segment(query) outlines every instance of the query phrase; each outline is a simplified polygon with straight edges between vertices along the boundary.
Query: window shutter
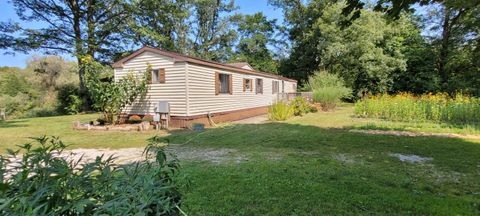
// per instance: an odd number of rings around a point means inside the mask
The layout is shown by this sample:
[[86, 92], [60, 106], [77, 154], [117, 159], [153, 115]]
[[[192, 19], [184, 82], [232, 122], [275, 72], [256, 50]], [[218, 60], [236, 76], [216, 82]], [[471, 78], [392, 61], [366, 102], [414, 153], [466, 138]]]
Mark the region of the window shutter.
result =
[[263, 93], [263, 79], [260, 79], [260, 83], [261, 89], [260, 87], [261, 93], [262, 95]]
[[215, 95], [218, 95], [220, 90], [220, 86], [219, 73], [217, 72], [215, 72]]
[[159, 83], [165, 83], [165, 69], [159, 69]]
[[272, 80], [272, 93], [275, 93], [275, 81]]
[[247, 91], [246, 90], [246, 80], [244, 77], [243, 82], [243, 92]]
[[228, 89], [229, 87], [229, 94], [233, 94], [232, 78], [232, 75], [229, 75], [228, 78], [229, 84]]
[[250, 89], [251, 93], [253, 90], [253, 81], [251, 78], [249, 83]]
[[263, 79], [256, 79], [256, 94], [263, 94]]

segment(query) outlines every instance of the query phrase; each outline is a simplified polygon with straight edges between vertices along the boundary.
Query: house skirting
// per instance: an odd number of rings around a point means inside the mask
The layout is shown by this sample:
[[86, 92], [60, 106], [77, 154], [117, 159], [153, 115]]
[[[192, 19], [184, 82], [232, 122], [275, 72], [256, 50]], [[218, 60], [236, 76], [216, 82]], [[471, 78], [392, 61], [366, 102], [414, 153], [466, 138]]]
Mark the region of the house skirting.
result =
[[[263, 107], [258, 107], [231, 111], [211, 113], [213, 115], [212, 119], [215, 123], [219, 123], [239, 120], [264, 114], [268, 113], [268, 105]], [[203, 123], [206, 127], [211, 126], [209, 122], [207, 113], [202, 115], [188, 116], [171, 116], [170, 123], [169, 127], [182, 128], [186, 128], [190, 126], [195, 123]]]
[[[262, 106], [264, 107], [259, 107], [243, 109], [231, 111], [211, 113], [214, 123], [219, 123], [240, 120], [268, 113], [268, 106]], [[202, 115], [186, 116], [171, 116], [170, 118], [169, 127], [174, 128], [186, 128], [190, 127], [193, 123], [202, 123], [207, 127], [212, 126], [209, 121], [207, 113]], [[124, 113], [121, 118], [121, 123], [126, 122], [129, 116], [136, 115], [142, 117], [146, 114], [138, 114], [132, 113], [128, 114]]]

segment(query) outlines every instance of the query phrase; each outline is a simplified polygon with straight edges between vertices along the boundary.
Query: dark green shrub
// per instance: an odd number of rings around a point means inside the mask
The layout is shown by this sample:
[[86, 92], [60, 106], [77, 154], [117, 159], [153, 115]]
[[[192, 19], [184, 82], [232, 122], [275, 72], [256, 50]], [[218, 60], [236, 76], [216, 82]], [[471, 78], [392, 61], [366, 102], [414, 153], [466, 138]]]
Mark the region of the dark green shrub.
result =
[[27, 111], [22, 117], [28, 118], [41, 117], [45, 117], [54, 116], [58, 115], [58, 111], [53, 108], [48, 108], [36, 107]]
[[98, 124], [101, 125], [105, 125], [106, 122], [104, 118], [102, 117], [101, 117], [97, 119]]
[[136, 115], [131, 115], [133, 116], [130, 116], [128, 120], [130, 124], [131, 123], [139, 123], [143, 120], [142, 119], [140, 116]]
[[[44, 137], [34, 138], [36, 144], [24, 144], [19, 151], [9, 151], [9, 156], [0, 156], [0, 215], [180, 215], [181, 194], [176, 180], [179, 167], [178, 160], [174, 157], [169, 161], [158, 136], [151, 138], [147, 147], [144, 152], [145, 157], [143, 161], [121, 166], [115, 165], [112, 157], [106, 158], [98, 157], [92, 162], [86, 162], [81, 159], [73, 161], [58, 156], [67, 147], [57, 138]], [[23, 153], [22, 157], [17, 157], [19, 152]]]
[[66, 114], [76, 114], [80, 112], [83, 104], [83, 102], [80, 96], [80, 91], [78, 85], [72, 84], [66, 84], [57, 88], [58, 93], [57, 98], [58, 102], [58, 106], [57, 109], [59, 113]]
[[145, 115], [144, 117], [143, 115], [142, 121], [147, 122], [152, 122], [153, 120], [153, 116], [149, 115]]

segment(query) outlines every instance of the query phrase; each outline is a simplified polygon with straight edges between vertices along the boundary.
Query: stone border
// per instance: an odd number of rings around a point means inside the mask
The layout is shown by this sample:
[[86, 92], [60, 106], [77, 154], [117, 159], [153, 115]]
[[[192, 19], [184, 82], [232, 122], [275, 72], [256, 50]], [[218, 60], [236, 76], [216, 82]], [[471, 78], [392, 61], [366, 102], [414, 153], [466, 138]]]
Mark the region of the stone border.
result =
[[104, 126], [98, 125], [92, 125], [84, 123], [80, 123], [80, 121], [76, 121], [74, 122], [73, 123], [73, 129], [76, 130], [86, 130], [91, 131], [89, 130], [98, 131], [148, 131], [150, 128], [150, 123], [148, 122], [144, 122], [137, 124], [129, 124], [109, 125], [102, 125]]

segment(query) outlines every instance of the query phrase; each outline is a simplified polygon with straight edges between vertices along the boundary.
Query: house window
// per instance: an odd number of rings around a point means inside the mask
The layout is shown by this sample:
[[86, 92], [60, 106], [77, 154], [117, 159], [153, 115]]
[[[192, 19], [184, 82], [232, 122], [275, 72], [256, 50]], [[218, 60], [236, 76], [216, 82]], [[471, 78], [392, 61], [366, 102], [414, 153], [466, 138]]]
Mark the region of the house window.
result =
[[278, 93], [279, 91], [279, 82], [277, 81], [272, 81], [272, 94]]
[[222, 94], [227, 94], [227, 93], [231, 94], [233, 93], [232, 88], [232, 75], [228, 74], [218, 73], [216, 73], [216, 83], [215, 87], [216, 93], [217, 95], [221, 93]]
[[244, 85], [243, 90], [244, 92], [248, 91], [252, 91], [253, 87], [252, 84], [252, 80], [250, 79], [243, 79], [243, 87]]
[[154, 69], [153, 71], [152, 69], [151, 82], [152, 83], [165, 83], [165, 69]]
[[256, 94], [263, 94], [263, 79], [256, 79]]
[[285, 84], [283, 80], [282, 81], [282, 93], [285, 93]]

